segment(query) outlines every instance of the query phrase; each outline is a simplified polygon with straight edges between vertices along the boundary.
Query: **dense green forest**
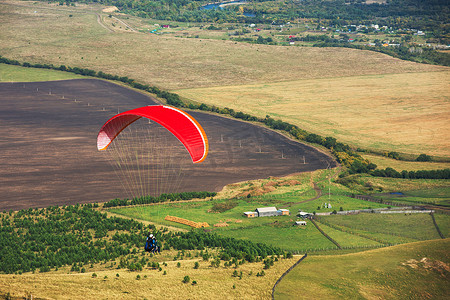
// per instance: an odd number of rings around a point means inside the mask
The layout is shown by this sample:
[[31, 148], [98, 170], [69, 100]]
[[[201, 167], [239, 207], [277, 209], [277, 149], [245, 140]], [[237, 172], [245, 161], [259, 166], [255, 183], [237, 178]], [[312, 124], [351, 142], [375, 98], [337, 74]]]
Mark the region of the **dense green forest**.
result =
[[[200, 231], [194, 231], [186, 233], [175, 233], [159, 231], [152, 225], [145, 226], [141, 223], [133, 220], [114, 217], [109, 217], [96, 209], [97, 205], [87, 204], [81, 205], [22, 210], [18, 212], [0, 213], [0, 273], [18, 273], [34, 271], [45, 272], [68, 265], [72, 265], [71, 272], [85, 272], [95, 264], [100, 263], [105, 264], [110, 261], [110, 267], [119, 268], [127, 268], [131, 270], [142, 270], [146, 263], [151, 267], [149, 255], [144, 255], [143, 250], [146, 237], [150, 231], [154, 233], [164, 250], [174, 249], [181, 251], [176, 257], [182, 256], [185, 250], [198, 250], [205, 260], [214, 259], [216, 264], [220, 264], [220, 259], [229, 265], [240, 260], [240, 263], [257, 261], [261, 261], [267, 257], [273, 255], [290, 257], [292, 255], [274, 247], [210, 234]], [[116, 264], [116, 259], [120, 259], [120, 263]]]

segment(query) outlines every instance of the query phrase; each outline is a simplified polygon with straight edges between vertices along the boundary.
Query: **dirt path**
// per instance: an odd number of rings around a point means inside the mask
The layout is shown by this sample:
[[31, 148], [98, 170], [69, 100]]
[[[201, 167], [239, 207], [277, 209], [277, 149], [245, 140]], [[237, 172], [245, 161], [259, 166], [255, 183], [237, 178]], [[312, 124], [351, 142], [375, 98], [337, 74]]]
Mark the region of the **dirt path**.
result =
[[133, 32], [139, 32], [133, 28], [128, 24], [122, 20], [121, 20], [114, 16], [111, 17], [121, 23], [128, 28]]
[[97, 20], [98, 24], [99, 24], [104, 28], [111, 32], [115, 32], [110, 28], [105, 25], [107, 24], [104, 24], [101, 18], [101, 15], [97, 13], [95, 13], [97, 17]]

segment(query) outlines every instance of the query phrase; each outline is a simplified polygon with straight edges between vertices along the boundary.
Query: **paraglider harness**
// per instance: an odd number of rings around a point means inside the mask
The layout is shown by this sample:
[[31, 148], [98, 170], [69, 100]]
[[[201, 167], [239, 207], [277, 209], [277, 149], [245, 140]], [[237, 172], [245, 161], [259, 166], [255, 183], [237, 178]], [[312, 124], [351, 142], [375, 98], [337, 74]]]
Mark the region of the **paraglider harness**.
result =
[[156, 252], [160, 253], [160, 248], [157, 244], [157, 241], [153, 235], [149, 235], [146, 240], [145, 249], [145, 251], [153, 253], [157, 253]]

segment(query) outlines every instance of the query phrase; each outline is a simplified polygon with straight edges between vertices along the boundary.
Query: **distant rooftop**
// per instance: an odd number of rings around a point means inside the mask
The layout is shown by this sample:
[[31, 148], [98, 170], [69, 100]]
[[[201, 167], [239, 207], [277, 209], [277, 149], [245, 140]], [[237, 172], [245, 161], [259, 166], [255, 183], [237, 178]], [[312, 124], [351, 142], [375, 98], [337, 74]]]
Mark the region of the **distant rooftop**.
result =
[[276, 207], [264, 207], [262, 208], [257, 208], [256, 210], [259, 212], [268, 212], [277, 211]]

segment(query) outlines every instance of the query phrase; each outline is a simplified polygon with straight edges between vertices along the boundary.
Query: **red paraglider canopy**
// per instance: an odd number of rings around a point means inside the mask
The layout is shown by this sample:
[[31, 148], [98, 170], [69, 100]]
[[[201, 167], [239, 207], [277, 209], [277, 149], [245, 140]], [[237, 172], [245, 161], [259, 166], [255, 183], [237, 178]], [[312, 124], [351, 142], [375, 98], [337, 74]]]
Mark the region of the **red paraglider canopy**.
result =
[[167, 129], [181, 141], [188, 151], [194, 163], [200, 163], [205, 159], [208, 153], [208, 141], [205, 132], [199, 123], [191, 116], [182, 110], [168, 106], [159, 105], [155, 106], [147, 106], [127, 111], [116, 115], [109, 119], [102, 127], [97, 138], [97, 144], [98, 150], [106, 150], [111, 143], [118, 135], [123, 130], [128, 126], [137, 120], [143, 117], [153, 120]]

